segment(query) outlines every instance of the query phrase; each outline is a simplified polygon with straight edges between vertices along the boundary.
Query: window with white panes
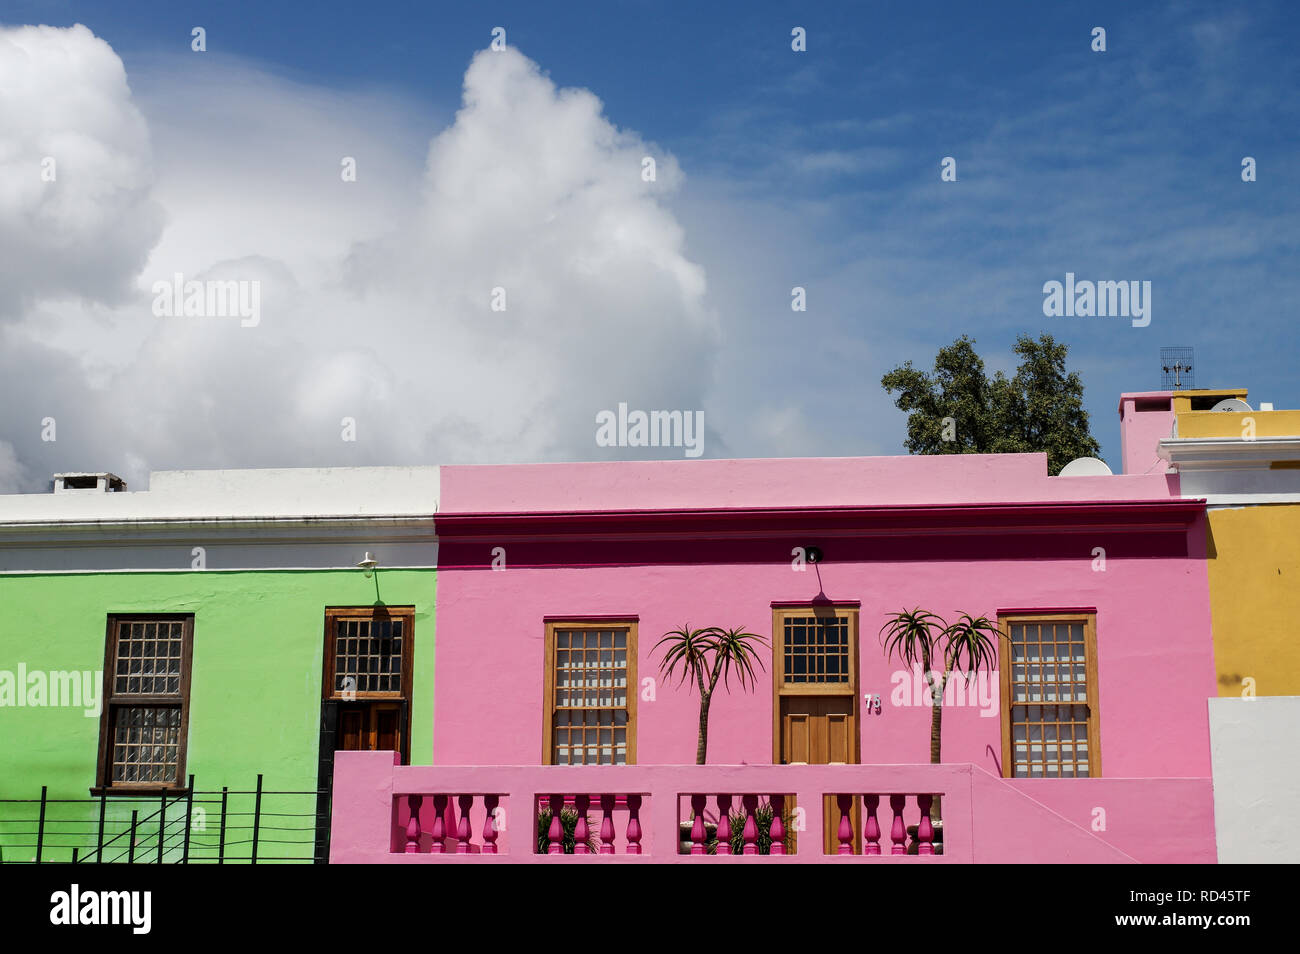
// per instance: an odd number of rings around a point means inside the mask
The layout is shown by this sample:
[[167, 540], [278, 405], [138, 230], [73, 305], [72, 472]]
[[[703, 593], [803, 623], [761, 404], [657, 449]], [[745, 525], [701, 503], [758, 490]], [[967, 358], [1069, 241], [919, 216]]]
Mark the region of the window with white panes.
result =
[[1002, 627], [1008, 638], [1002, 661], [1003, 772], [1007, 777], [1028, 778], [1061, 777], [1095, 777], [1100, 775], [1100, 756], [1098, 740], [1095, 617], [1090, 614], [1052, 614], [1037, 616], [1003, 616]]
[[635, 756], [636, 627], [634, 623], [550, 623], [547, 628], [547, 691], [549, 715], [545, 761], [550, 764], [634, 764]]

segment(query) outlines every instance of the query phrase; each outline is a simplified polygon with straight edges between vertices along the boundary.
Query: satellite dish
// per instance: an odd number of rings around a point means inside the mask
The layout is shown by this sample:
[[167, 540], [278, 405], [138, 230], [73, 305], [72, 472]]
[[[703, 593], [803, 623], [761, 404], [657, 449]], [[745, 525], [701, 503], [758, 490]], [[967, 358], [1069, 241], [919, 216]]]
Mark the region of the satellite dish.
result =
[[1109, 476], [1113, 473], [1106, 463], [1099, 459], [1091, 457], [1082, 457], [1069, 462], [1060, 472], [1058, 476], [1067, 477], [1094, 476]]
[[1250, 405], [1244, 401], [1237, 399], [1225, 399], [1220, 401], [1211, 408], [1211, 411], [1238, 413], [1247, 413], [1252, 411]]

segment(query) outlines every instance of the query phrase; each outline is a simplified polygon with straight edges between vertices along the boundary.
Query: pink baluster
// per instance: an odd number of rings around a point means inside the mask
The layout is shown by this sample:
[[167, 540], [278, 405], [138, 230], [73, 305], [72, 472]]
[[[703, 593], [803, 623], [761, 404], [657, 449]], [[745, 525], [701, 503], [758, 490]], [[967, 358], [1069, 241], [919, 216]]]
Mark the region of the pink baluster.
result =
[[881, 831], [877, 817], [877, 813], [880, 796], [875, 794], [864, 795], [867, 815], [864, 824], [864, 835], [865, 839], [864, 850], [865, 855], [881, 855], [880, 840]]
[[460, 816], [457, 828], [457, 854], [471, 854], [471, 828], [470, 815], [474, 800], [474, 795], [460, 795], [457, 800], [460, 808]]
[[840, 819], [837, 831], [837, 839], [839, 843], [837, 849], [837, 855], [853, 855], [853, 843], [854, 834], [851, 820], [852, 796], [840, 794], [836, 796], [836, 802], [840, 815]]
[[770, 801], [773, 811], [773, 818], [770, 830], [771, 844], [770, 855], [784, 855], [786, 851], [784, 843], [786, 835], [783, 818], [785, 801], [785, 795], [770, 795]]
[[642, 802], [642, 796], [638, 794], [628, 794], [626, 798], [630, 816], [627, 828], [627, 854], [640, 855], [642, 851], [640, 843], [642, 836], [642, 831], [639, 819], [639, 812]]
[[906, 795], [892, 794], [890, 798], [890, 804], [893, 814], [893, 820], [891, 830], [891, 839], [893, 843], [890, 854], [897, 855], [906, 855], [906, 830], [903, 815], [906, 802]]
[[499, 835], [496, 826], [496, 810], [499, 804], [499, 795], [485, 795], [484, 800], [486, 815], [483, 832], [483, 839], [482, 854], [498, 854], [496, 842]]
[[730, 843], [731, 839], [730, 815], [732, 800], [732, 795], [718, 795], [717, 799], [718, 807], [718, 822], [716, 834], [717, 841], [716, 854], [721, 855], [731, 855]]
[[411, 793], [408, 797], [408, 805], [410, 817], [406, 829], [406, 841], [404, 853], [419, 853], [419, 841], [421, 832], [419, 814], [423, 796]]
[[574, 833], [575, 847], [575, 854], [589, 854], [588, 845], [589, 834], [587, 820], [587, 813], [590, 803], [590, 796], [585, 794], [575, 795], [575, 807], [578, 815]]
[[690, 801], [693, 812], [693, 821], [691, 829], [691, 842], [690, 855], [702, 855], [706, 853], [705, 840], [705, 834], [704, 811], [706, 803], [706, 796], [697, 794], [691, 796]]
[[603, 855], [615, 853], [614, 840], [614, 826], [612, 816], [616, 797], [612, 794], [601, 794], [600, 799], [603, 815], [600, 831], [601, 844], [599, 853]]
[[917, 830], [918, 846], [918, 855], [934, 855], [933, 836], [933, 828], [930, 815], [933, 796], [928, 794], [917, 795], [917, 800], [921, 815]]
[[448, 803], [448, 795], [439, 794], [433, 796], [434, 814], [431, 831], [431, 853], [445, 853], [444, 839], [446, 835], [445, 810]]
[[558, 794], [550, 794], [549, 799], [549, 805], [551, 812], [551, 819], [548, 831], [548, 846], [547, 855], [563, 854], [563, 830], [561, 818], [564, 800], [563, 796]]
[[742, 803], [744, 807], [746, 816], [742, 834], [743, 842], [742, 855], [754, 855], [758, 853], [757, 840], [757, 825], [755, 817], [758, 799], [753, 793], [742, 796]]
[[445, 838], [450, 839], [454, 839], [458, 830], [458, 823], [456, 805], [455, 799], [449, 797], [445, 813], [444, 826]]

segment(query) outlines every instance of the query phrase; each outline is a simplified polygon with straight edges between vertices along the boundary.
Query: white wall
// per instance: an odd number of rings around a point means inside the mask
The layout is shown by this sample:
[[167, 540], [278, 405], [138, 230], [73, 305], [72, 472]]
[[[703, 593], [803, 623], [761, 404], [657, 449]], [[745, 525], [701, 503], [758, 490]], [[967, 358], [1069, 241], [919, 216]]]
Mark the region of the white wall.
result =
[[1300, 695], [1250, 698], [1209, 698], [1209, 713], [1217, 846], [1219, 863], [1300, 863], [1300, 760], [1297, 756], [1297, 740], [1300, 736]]
[[438, 466], [416, 467], [362, 467], [154, 472], [148, 490], [0, 495], [0, 573], [154, 570], [190, 571], [195, 548], [203, 547], [206, 570], [352, 567], [370, 551], [382, 566], [432, 566], [437, 562], [434, 517], [439, 508], [440, 479]]
[[353, 517], [391, 515], [424, 516], [438, 512], [440, 488], [439, 468], [435, 466], [407, 467], [349, 467], [153, 472], [148, 490], [107, 493], [85, 493], [0, 495], [0, 525], [51, 522], [310, 517]]

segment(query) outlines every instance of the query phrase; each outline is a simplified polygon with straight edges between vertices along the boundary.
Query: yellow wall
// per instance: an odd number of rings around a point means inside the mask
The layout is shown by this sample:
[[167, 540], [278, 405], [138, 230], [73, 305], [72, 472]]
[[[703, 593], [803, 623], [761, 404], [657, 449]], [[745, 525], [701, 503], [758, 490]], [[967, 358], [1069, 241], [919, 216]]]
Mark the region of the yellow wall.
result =
[[1255, 695], [1300, 695], [1300, 504], [1275, 504], [1209, 511], [1209, 572], [1216, 668], [1220, 696], [1241, 696], [1244, 678], [1253, 677]]
[[1231, 398], [1246, 401], [1249, 392], [1244, 388], [1228, 388], [1224, 389], [1204, 389], [1182, 390], [1172, 392], [1172, 407], [1176, 415], [1191, 412], [1192, 398], [1211, 398], [1216, 401]]
[[1253, 420], [1255, 437], [1300, 436], [1300, 410], [1276, 410], [1272, 411], [1233, 412], [1189, 411], [1177, 414], [1177, 437], [1182, 438], [1201, 438], [1210, 437], [1241, 438], [1245, 436], [1243, 421], [1248, 418]]

